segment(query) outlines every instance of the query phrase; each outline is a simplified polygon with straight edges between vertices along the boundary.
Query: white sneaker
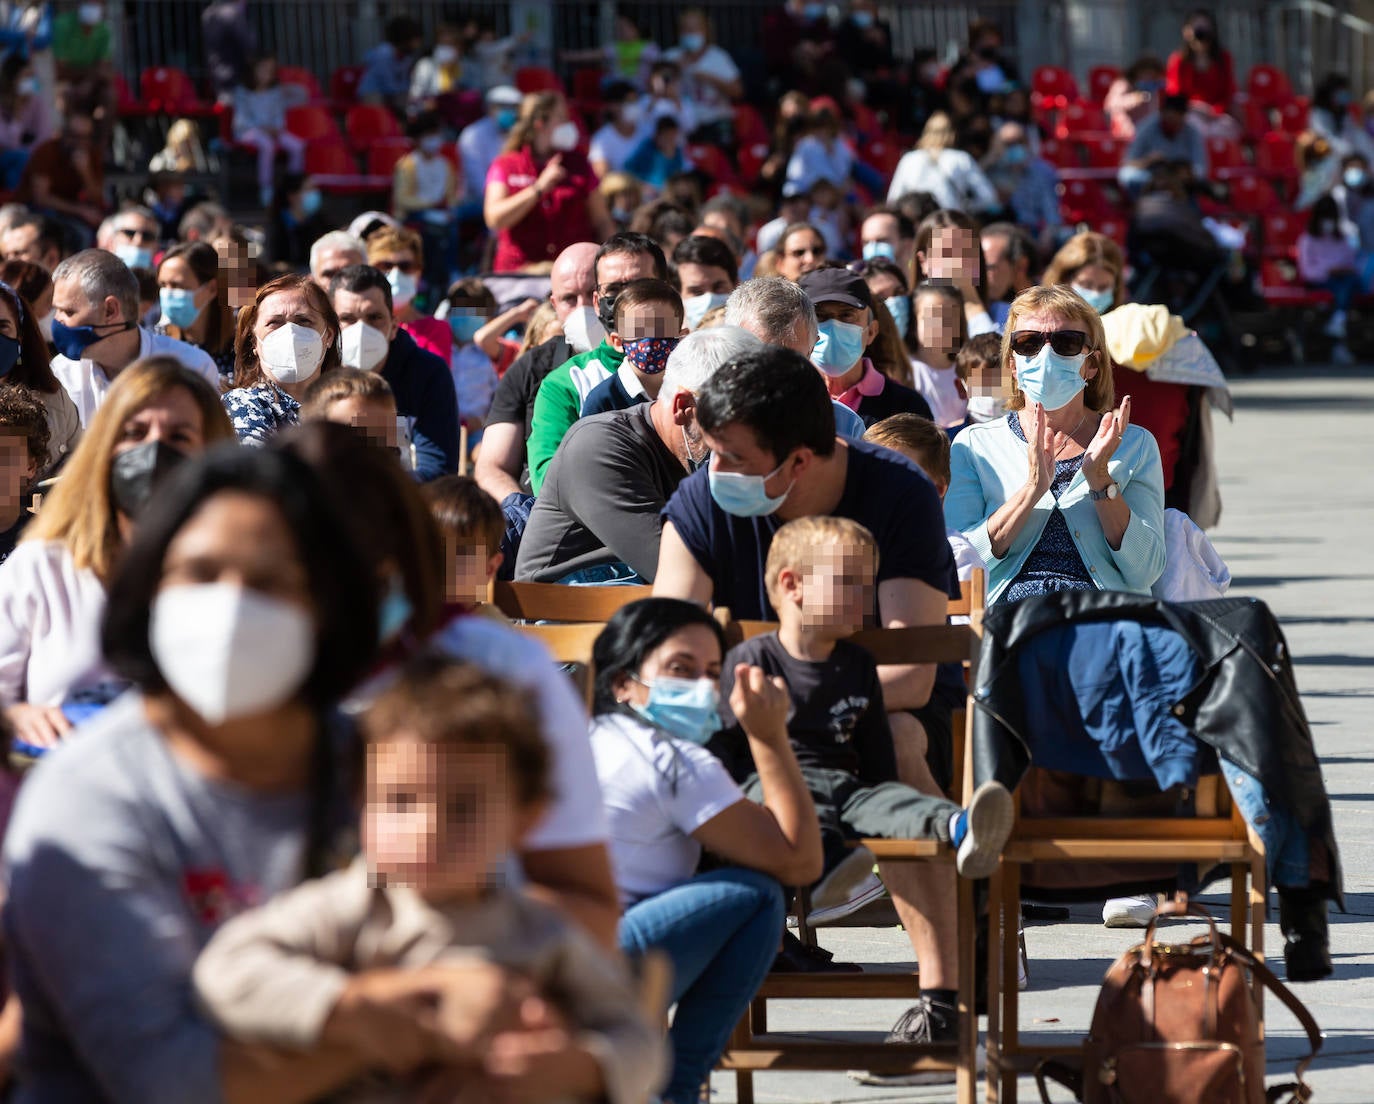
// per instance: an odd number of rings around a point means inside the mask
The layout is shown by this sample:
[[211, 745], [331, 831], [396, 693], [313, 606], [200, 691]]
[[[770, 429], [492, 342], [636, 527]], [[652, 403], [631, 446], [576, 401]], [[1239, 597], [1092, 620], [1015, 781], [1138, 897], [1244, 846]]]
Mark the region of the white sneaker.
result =
[[1146, 928], [1153, 917], [1159, 904], [1162, 900], [1162, 895], [1149, 894], [1145, 895], [1110, 899], [1103, 906], [1102, 916], [1104, 925], [1109, 928]]

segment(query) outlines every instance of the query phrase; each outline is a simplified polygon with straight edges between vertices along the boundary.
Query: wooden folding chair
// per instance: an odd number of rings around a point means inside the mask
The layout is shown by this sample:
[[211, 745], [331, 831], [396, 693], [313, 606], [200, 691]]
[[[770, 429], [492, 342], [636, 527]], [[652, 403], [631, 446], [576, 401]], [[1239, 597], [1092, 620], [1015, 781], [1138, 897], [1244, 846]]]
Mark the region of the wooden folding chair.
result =
[[[1031, 1073], [1044, 1058], [1071, 1058], [1081, 1055], [1083, 1044], [1031, 1045], [1020, 1039], [1019, 1000], [1016, 978], [1023, 869], [1033, 863], [1119, 863], [1229, 865], [1231, 874], [1231, 934], [1262, 960], [1266, 886], [1264, 845], [1243, 820], [1219, 774], [1200, 778], [1196, 798], [1198, 816], [1028, 816], [1022, 809], [1025, 794], [1045, 773], [1032, 766], [1016, 792], [1017, 818], [998, 871], [990, 881], [988, 958], [987, 1101], [1016, 1104], [1018, 1074]], [[1262, 987], [1256, 982], [1256, 998], [1261, 998]]]
[[599, 623], [527, 624], [516, 626], [518, 631], [537, 640], [547, 648], [555, 663], [571, 666], [570, 675], [589, 710], [591, 705], [594, 676], [592, 661], [593, 646], [605, 626]]
[[[954, 1070], [959, 1104], [972, 1104], [976, 1092], [975, 935], [973, 883], [959, 878], [957, 899], [959, 1036], [956, 1044], [931, 1046], [893, 1043], [859, 1037], [870, 1033], [817, 1030], [770, 1032], [766, 1008], [769, 1000], [917, 999], [921, 989], [917, 971], [870, 971], [859, 974], [770, 974], [734, 1032], [719, 1067], [736, 1072], [736, 1093], [739, 1104], [753, 1104], [753, 1074], [760, 1071], [843, 1070], [858, 1068], [888, 1074]], [[949, 605], [949, 616], [970, 617], [970, 624], [867, 630], [850, 638], [870, 651], [878, 665], [977, 661], [984, 591], [981, 571]], [[883, 862], [954, 862], [954, 851], [934, 840], [865, 839], [860, 842]], [[962, 711], [954, 717], [956, 787], [966, 790], [968, 770], [962, 747], [969, 713]], [[747, 621], [727, 624], [727, 638], [733, 644], [776, 628], [774, 623]], [[797, 891], [798, 936], [806, 943], [812, 938], [806, 920], [808, 893]]]
[[652, 586], [575, 586], [541, 583], [521, 583], [498, 581], [493, 584], [493, 603], [508, 617], [517, 620], [585, 623], [606, 621], [625, 605], [652, 596]]

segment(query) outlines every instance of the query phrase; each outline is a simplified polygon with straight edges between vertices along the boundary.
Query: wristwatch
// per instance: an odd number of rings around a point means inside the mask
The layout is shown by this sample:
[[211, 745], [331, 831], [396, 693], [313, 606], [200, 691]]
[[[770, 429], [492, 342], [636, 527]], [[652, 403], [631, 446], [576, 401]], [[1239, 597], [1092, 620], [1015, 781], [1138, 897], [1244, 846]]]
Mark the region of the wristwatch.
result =
[[1090, 499], [1095, 502], [1105, 500], [1114, 500], [1120, 496], [1120, 487], [1115, 481], [1107, 485], [1102, 491], [1090, 490]]

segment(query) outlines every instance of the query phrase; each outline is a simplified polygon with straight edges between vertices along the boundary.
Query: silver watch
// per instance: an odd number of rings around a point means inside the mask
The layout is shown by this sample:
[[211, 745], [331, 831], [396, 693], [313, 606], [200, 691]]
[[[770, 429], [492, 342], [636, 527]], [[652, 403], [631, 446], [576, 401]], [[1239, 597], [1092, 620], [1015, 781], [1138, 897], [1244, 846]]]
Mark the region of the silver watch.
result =
[[1120, 486], [1115, 482], [1111, 482], [1102, 491], [1090, 490], [1090, 498], [1093, 502], [1104, 500], [1114, 500], [1120, 496]]

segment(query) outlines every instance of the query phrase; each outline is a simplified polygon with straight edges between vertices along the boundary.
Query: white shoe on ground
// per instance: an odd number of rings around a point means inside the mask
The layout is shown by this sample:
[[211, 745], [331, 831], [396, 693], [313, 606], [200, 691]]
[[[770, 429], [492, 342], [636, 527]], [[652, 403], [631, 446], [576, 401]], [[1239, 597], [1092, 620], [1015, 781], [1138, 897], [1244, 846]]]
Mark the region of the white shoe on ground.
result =
[[1162, 899], [1162, 895], [1148, 894], [1146, 895], [1110, 899], [1103, 905], [1102, 916], [1104, 925], [1109, 928], [1133, 928], [1142, 929], [1147, 927]]

